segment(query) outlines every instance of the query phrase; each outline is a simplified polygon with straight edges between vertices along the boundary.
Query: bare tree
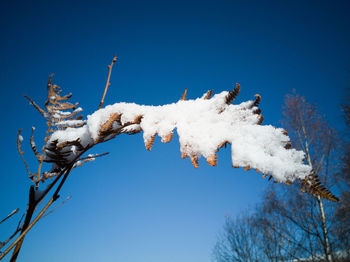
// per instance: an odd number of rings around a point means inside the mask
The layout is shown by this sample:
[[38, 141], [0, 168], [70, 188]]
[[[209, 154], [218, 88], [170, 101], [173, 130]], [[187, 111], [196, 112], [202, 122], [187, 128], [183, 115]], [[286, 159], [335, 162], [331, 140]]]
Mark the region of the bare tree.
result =
[[241, 215], [234, 219], [227, 217], [225, 223], [223, 231], [214, 249], [213, 256], [215, 261], [222, 262], [231, 262], [235, 261], [240, 262], [256, 262], [263, 261], [263, 257], [264, 255], [259, 248], [257, 244], [259, 239], [256, 229], [254, 221], [254, 217], [247, 213], [242, 215]]
[[[319, 180], [318, 177], [321, 177], [322, 181], [331, 188], [332, 182], [330, 178], [334, 177], [337, 170], [335, 166], [329, 166], [332, 164], [334, 165], [335, 161], [332, 161], [333, 153], [335, 149], [337, 140], [336, 131], [325, 122], [317, 111], [316, 107], [305, 100], [305, 98], [296, 94], [291, 95], [287, 95], [285, 101], [285, 107], [283, 112], [284, 118], [283, 122], [286, 128], [289, 132], [291, 138], [295, 146], [305, 152], [306, 160], [309, 165], [313, 167], [314, 171], [314, 179]], [[326, 259], [329, 262], [333, 261], [331, 248], [328, 231], [326, 214], [324, 204], [319, 195], [317, 195], [316, 198], [319, 211], [319, 219], [321, 222], [322, 236], [321, 241]]]
[[343, 251], [348, 258], [350, 258], [350, 142], [349, 138], [350, 130], [350, 104], [349, 102], [343, 106], [345, 121], [348, 129], [347, 129], [342, 137], [343, 153], [341, 158], [342, 162], [342, 166], [340, 171], [336, 176], [339, 188], [341, 193], [340, 197], [341, 201], [340, 201], [336, 211], [336, 216], [337, 226], [334, 233], [339, 240], [337, 244], [338, 249]]

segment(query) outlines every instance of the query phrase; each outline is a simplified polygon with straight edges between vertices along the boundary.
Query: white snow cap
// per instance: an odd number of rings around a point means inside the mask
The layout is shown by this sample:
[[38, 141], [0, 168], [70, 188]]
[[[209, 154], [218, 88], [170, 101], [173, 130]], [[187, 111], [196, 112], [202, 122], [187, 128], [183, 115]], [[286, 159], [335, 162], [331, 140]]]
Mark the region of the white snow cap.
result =
[[[276, 128], [270, 125], [260, 125], [259, 121], [261, 117], [257, 112], [258, 108], [253, 101], [244, 102], [238, 105], [226, 104], [228, 92], [221, 92], [210, 99], [200, 98], [193, 100], [181, 100], [176, 103], [160, 106], [152, 106], [138, 105], [134, 103], [116, 103], [99, 110], [88, 116], [86, 124], [79, 128], [69, 128], [54, 132], [47, 144], [49, 144], [57, 140], [58, 144], [69, 141], [79, 140], [84, 147], [99, 142], [101, 127], [113, 114], [117, 114], [121, 117], [113, 123], [111, 129], [117, 133], [123, 133], [143, 131], [143, 138], [146, 144], [153, 141], [156, 134], [162, 137], [162, 141], [168, 142], [175, 128], [179, 136], [180, 149], [183, 156], [189, 156], [193, 159], [197, 159], [202, 155], [206, 158], [214, 158], [219, 146], [221, 146], [226, 142], [232, 145], [232, 165], [258, 169], [262, 172], [273, 176], [276, 181], [280, 182], [293, 181], [297, 178], [302, 179], [310, 173], [311, 168], [304, 164], [304, 152], [293, 149], [286, 149], [285, 146], [290, 140], [282, 128]], [[138, 117], [139, 121], [135, 122]]]

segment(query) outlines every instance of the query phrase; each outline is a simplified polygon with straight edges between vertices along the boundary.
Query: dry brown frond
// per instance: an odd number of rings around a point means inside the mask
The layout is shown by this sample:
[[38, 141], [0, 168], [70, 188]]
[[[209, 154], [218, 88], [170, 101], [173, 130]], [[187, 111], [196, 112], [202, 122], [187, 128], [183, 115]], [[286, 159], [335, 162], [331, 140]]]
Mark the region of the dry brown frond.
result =
[[231, 91], [229, 91], [229, 93], [226, 97], [225, 103], [229, 105], [229, 104], [233, 103], [234, 99], [236, 98], [240, 91], [240, 85], [237, 83], [236, 82], [235, 88]]
[[222, 143], [218, 145], [218, 149], [223, 148], [221, 147], [225, 147], [226, 148], [228, 143], [229, 144], [230, 144], [229, 141], [226, 141], [222, 142]]
[[171, 141], [173, 137], [173, 133], [172, 132], [166, 135], [161, 138], [161, 142], [166, 143], [170, 142]]
[[332, 201], [337, 202], [340, 200], [335, 196], [324, 186], [322, 184], [319, 178], [316, 174], [313, 173], [301, 181], [301, 190], [302, 192], [306, 192], [313, 195], [314, 196], [321, 196], [319, 197]]
[[198, 166], [198, 157], [194, 155], [190, 155], [190, 159], [192, 163], [195, 168], [198, 168], [199, 164]]
[[242, 168], [246, 171], [252, 170], [251, 169], [251, 167], [249, 166], [245, 166]]
[[262, 111], [259, 107], [258, 109], [254, 110], [253, 113], [256, 114], [260, 115]]
[[217, 166], [217, 156], [216, 154], [211, 156], [210, 156], [207, 158], [206, 159], [207, 163], [212, 166]]
[[145, 144], [146, 149], [150, 151], [153, 145], [155, 138], [156, 135], [152, 135], [149, 140], [146, 141]]
[[121, 115], [117, 113], [112, 113], [109, 117], [109, 119], [103, 124], [102, 124], [99, 132], [99, 136], [98, 137], [96, 142], [95, 140], [95, 143], [99, 143], [99, 142], [103, 141], [104, 138], [109, 134], [110, 134], [113, 127], [113, 123], [116, 122], [118, 122], [120, 125], [120, 121]]
[[283, 147], [286, 149], [290, 149], [292, 147], [291, 142], [287, 142], [285, 146]]
[[136, 116], [133, 122], [135, 124], [140, 124], [143, 117], [143, 115], [139, 115], [137, 116]]
[[291, 181], [287, 180], [285, 182], [286, 185], [290, 186], [292, 183]]
[[258, 107], [260, 103], [261, 99], [261, 96], [258, 94], [255, 95], [255, 100], [253, 104], [254, 106]]
[[213, 93], [213, 90], [209, 90], [206, 94], [203, 99], [206, 100], [210, 99]]
[[56, 94], [56, 100], [59, 101], [63, 101], [67, 100], [72, 97], [72, 93], [70, 93], [64, 96], [60, 96]]

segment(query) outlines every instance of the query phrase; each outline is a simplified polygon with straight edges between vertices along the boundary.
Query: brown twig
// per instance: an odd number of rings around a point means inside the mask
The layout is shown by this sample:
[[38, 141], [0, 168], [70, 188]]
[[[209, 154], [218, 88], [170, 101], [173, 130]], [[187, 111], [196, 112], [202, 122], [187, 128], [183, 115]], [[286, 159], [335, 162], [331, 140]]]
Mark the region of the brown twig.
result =
[[14, 210], [9, 214], [9, 215], [2, 220], [0, 221], [0, 225], [2, 223], [15, 214], [19, 211], [19, 208], [18, 208]]
[[185, 88], [184, 92], [181, 97], [180, 100], [181, 101], [185, 101], [186, 100], [187, 92], [187, 88]]
[[59, 207], [61, 206], [70, 199], [72, 198], [72, 195], [71, 195], [68, 197], [54, 208], [44, 215], [41, 217], [43, 218], [47, 216], [53, 212]]
[[39, 220], [46, 211], [51, 205], [54, 201], [52, 197], [50, 200], [37, 216], [28, 226], [14, 242], [0, 255], [0, 260], [10, 252], [14, 246], [19, 247], [14, 250], [14, 253], [10, 260], [11, 262], [16, 261], [21, 245], [22, 245], [24, 236], [28, 233], [28, 232]]
[[85, 157], [79, 158], [78, 161], [84, 160], [87, 159], [96, 158], [104, 156], [109, 154], [109, 152], [104, 152], [106, 153], [96, 154], [97, 155], [92, 155]]
[[20, 232], [20, 230], [18, 227], [15, 232], [5, 241], [0, 243], [0, 249], [4, 246], [10, 241], [11, 241], [12, 238], [19, 232]]
[[102, 98], [99, 105], [98, 109], [102, 109], [101, 108], [103, 105], [105, 96], [108, 88], [110, 84], [110, 77], [113, 65], [117, 60], [117, 56], [115, 54], [113, 58], [113, 59], [110, 65], [108, 65], [108, 69], [109, 69], [107, 80], [104, 91]]
[[37, 110], [42, 116], [44, 118], [47, 120], [48, 120], [46, 111], [41, 108], [30, 98], [26, 95], [23, 96], [29, 100], [31, 105], [35, 107]]
[[22, 143], [20, 138], [21, 136], [22, 129], [19, 129], [18, 133], [17, 134], [17, 147], [18, 151], [22, 158], [26, 169], [28, 174], [29, 174], [30, 178], [31, 176], [31, 172], [29, 170], [28, 166], [24, 157], [24, 153], [25, 152], [21, 151], [21, 143]]
[[96, 158], [104, 156], [109, 154], [109, 152], [107, 152], [105, 153], [99, 154], [87, 156], [88, 157], [79, 158], [75, 163], [73, 166], [73, 168], [80, 167], [85, 163], [88, 162], [96, 160], [94, 159]]
[[[6, 241], [2, 242], [0, 242], [0, 249], [4, 246], [16, 235], [17, 235], [17, 233], [21, 231], [23, 224], [21, 224], [23, 217], [24, 219], [25, 214], [24, 213], [18, 223], [17, 227], [15, 231]], [[15, 213], [17, 213], [16, 211]], [[14, 215], [14, 212], [13, 213]]]

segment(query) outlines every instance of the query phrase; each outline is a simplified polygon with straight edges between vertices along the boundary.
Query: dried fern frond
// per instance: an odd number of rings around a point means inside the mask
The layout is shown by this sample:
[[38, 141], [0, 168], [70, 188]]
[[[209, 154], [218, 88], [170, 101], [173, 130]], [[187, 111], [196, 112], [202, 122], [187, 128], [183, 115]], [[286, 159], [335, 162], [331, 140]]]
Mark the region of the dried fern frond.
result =
[[[67, 158], [71, 158], [71, 154], [76, 148], [78, 151], [84, 149], [83, 145], [80, 144], [80, 140], [72, 141], [67, 141], [67, 143], [59, 144], [57, 141], [50, 144], [46, 144], [54, 132], [68, 128], [78, 128], [83, 126], [86, 122], [82, 120], [83, 116], [81, 115], [82, 109], [78, 107], [79, 103], [72, 104], [67, 100], [72, 97], [71, 93], [63, 96], [59, 95], [62, 91], [59, 86], [52, 84], [52, 75], [50, 75], [47, 85], [47, 99], [44, 105], [46, 110], [37, 105], [32, 99], [27, 96], [25, 96], [46, 121], [47, 127], [46, 135], [44, 139], [44, 146], [41, 153], [38, 150], [34, 138], [34, 126], [32, 129], [32, 133], [30, 139], [30, 146], [39, 164], [38, 172], [34, 174], [30, 174], [33, 180], [38, 185], [39, 181], [44, 182], [49, 177], [59, 174], [58, 170], [41, 172], [43, 162], [55, 163], [59, 167], [64, 167], [67, 162]], [[67, 151], [67, 146], [71, 147]]]
[[[105, 109], [101, 109], [89, 116], [88, 121], [84, 121], [72, 111], [70, 117], [81, 120], [73, 123], [78, 123], [74, 128], [64, 129], [67, 125], [62, 125], [66, 120], [58, 122], [57, 118], [51, 118], [53, 111], [57, 115], [57, 110], [68, 107], [73, 107], [77, 104], [61, 103], [52, 97], [46, 104], [52, 125], [50, 130], [56, 130], [47, 143], [45, 148], [47, 156], [45, 161], [53, 163], [61, 167], [74, 161], [80, 161], [78, 166], [85, 162], [92, 161], [92, 158], [78, 160], [77, 156], [95, 145], [109, 140], [120, 134], [135, 134], [143, 131], [148, 135], [144, 135], [145, 148], [151, 150], [157, 134], [161, 137], [162, 142], [166, 143], [172, 139], [175, 127], [179, 135], [181, 156], [183, 159], [189, 157], [194, 167], [198, 168], [198, 160], [201, 155], [206, 156], [207, 163], [212, 166], [217, 166], [217, 151], [224, 146], [231, 145], [233, 167], [241, 167], [245, 170], [254, 169], [258, 172], [262, 172], [264, 178], [268, 174], [270, 181], [273, 177], [275, 182], [282, 182], [289, 184], [297, 178], [301, 177], [300, 172], [304, 172], [306, 177], [311, 168], [301, 163], [296, 163], [292, 161], [300, 161], [302, 152], [294, 150], [287, 153], [283, 151], [291, 148], [287, 131], [269, 126], [260, 126], [264, 119], [259, 108], [261, 97], [256, 95], [255, 100], [244, 102], [238, 105], [232, 105], [240, 90], [240, 85], [236, 84], [234, 90], [216, 95], [211, 98], [212, 90], [208, 92], [200, 98], [195, 100], [186, 100], [187, 88], [178, 103], [156, 107], [148, 106], [130, 105], [126, 103], [118, 103]], [[235, 150], [244, 150], [244, 146], [238, 145], [235, 136], [238, 132], [243, 137], [249, 135], [253, 142], [242, 140], [250, 148], [256, 148], [260, 154], [266, 154], [266, 158], [272, 159], [279, 158], [282, 162], [289, 158], [292, 163], [286, 162], [284, 166], [294, 165], [299, 175], [293, 174], [289, 168], [283, 169], [284, 164], [279, 166], [278, 171], [284, 170], [284, 175], [276, 174], [274, 169], [263, 161], [259, 161], [255, 158], [243, 153], [235, 154]], [[316, 183], [311, 186], [310, 192], [314, 194], [318, 192], [320, 196], [329, 199], [336, 199], [327, 190]], [[213, 130], [220, 130], [223, 126], [233, 131], [221, 137], [215, 137], [215, 144], [205, 145], [205, 143], [210, 142], [216, 134]], [[55, 97], [57, 88], [52, 86], [50, 95]], [[257, 139], [262, 132], [267, 135], [268, 139]], [[270, 145], [278, 146], [279, 148], [269, 149]], [[181, 113], [185, 113], [188, 118], [182, 118]], [[67, 113], [60, 113], [65, 120]], [[222, 121], [224, 125], [216, 125]], [[184, 139], [182, 136], [184, 131], [186, 135]], [[275, 141], [272, 144], [266, 141]], [[204, 117], [207, 112], [209, 117]], [[285, 157], [280, 157], [281, 152]], [[197, 120], [200, 115], [201, 121]], [[244, 154], [246, 159], [241, 158]], [[313, 181], [310, 177], [306, 179]]]
[[210, 99], [213, 93], [213, 90], [209, 90], [203, 97], [204, 100], [206, 100]]
[[146, 149], [150, 151], [153, 145], [155, 139], [155, 135], [152, 135], [147, 141], [146, 139], [145, 145]]
[[166, 143], [170, 142], [172, 140], [173, 136], [173, 132], [170, 133], [164, 136], [162, 136], [161, 141], [161, 142]]
[[217, 166], [217, 156], [216, 154], [208, 157], [207, 158], [206, 160], [209, 165], [213, 166]]
[[329, 189], [328, 189], [323, 185], [322, 184], [318, 176], [313, 172], [311, 174], [301, 181], [301, 190], [302, 192], [306, 192], [313, 195], [314, 196], [320, 196], [320, 197], [331, 201], [338, 202], [339, 200], [338, 198], [331, 193]]
[[237, 83], [236, 82], [235, 88], [231, 91], [229, 91], [229, 93], [226, 97], [226, 104], [232, 104], [234, 100], [238, 95], [240, 91], [240, 85]]

